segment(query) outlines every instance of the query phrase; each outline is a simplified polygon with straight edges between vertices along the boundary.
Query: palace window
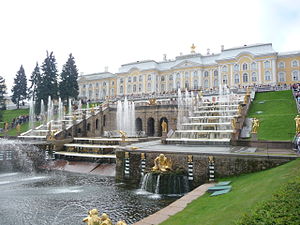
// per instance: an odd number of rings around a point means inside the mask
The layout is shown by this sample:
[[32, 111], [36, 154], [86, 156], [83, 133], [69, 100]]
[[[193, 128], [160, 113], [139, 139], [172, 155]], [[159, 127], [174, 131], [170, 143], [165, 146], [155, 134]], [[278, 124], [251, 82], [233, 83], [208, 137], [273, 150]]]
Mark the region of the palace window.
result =
[[137, 77], [135, 75], [133, 78], [133, 82], [136, 82], [137, 81]]
[[180, 84], [179, 80], [176, 84], [176, 88], [179, 89], [180, 88]]
[[165, 91], [165, 85], [163, 84], [161, 84], [161, 90], [162, 92]]
[[292, 67], [298, 67], [298, 62], [299, 61], [296, 60], [292, 61]]
[[278, 67], [281, 69], [285, 68], [285, 66], [284, 62], [279, 62]]
[[122, 77], [120, 80], [121, 85], [123, 82], [124, 84], [124, 79]]
[[194, 80], [194, 89], [198, 89], [198, 80]]
[[270, 61], [265, 61], [264, 64], [264, 68], [267, 69], [271, 68], [271, 66]]
[[240, 80], [239, 78], [239, 74], [235, 74], [234, 77], [234, 82], [235, 84], [239, 84]]
[[248, 69], [248, 65], [249, 64], [245, 63], [242, 65], [243, 71], [249, 70]]
[[92, 88], [92, 84], [89, 84], [89, 88]]
[[285, 73], [283, 72], [279, 72], [278, 76], [279, 82], [284, 82], [285, 80]]
[[111, 96], [114, 96], [114, 88], [112, 88], [111, 91]]
[[107, 96], [106, 95], [106, 89], [103, 89], [103, 97]]
[[173, 75], [171, 74], [170, 73], [169, 78], [170, 81], [173, 80]]
[[270, 71], [266, 71], [265, 74], [265, 80], [267, 81], [271, 81], [271, 72]]
[[299, 71], [293, 71], [292, 73], [293, 81], [299, 81]]
[[172, 83], [169, 83], [168, 85], [168, 89], [170, 92], [173, 88], [173, 87]]
[[257, 82], [257, 75], [254, 71], [252, 74], [252, 82]]
[[143, 81], [142, 80], [142, 75], [140, 75], [139, 78], [139, 82]]
[[215, 77], [218, 76], [218, 71], [216, 70], [215, 69], [214, 74]]
[[93, 94], [93, 91], [91, 90], [89, 90], [89, 94], [88, 98], [91, 99]]
[[206, 80], [208, 79], [204, 80], [204, 88], [207, 89], [208, 87], [208, 80]]
[[209, 72], [207, 71], [204, 72], [204, 77], [208, 77], [209, 76]]
[[147, 85], [147, 91], [151, 91], [151, 84], [150, 81]]
[[227, 84], [228, 81], [227, 76], [228, 75], [224, 75], [223, 78], [223, 84]]
[[86, 91], [82, 91], [82, 96], [85, 97], [86, 97]]
[[132, 92], [132, 87], [130, 83], [127, 87], [127, 92], [130, 93]]
[[214, 87], [217, 87], [218, 85], [218, 79], [214, 79]]
[[97, 81], [96, 86], [97, 87], [99, 87], [99, 83]]
[[222, 68], [222, 72], [228, 72], [228, 68], [225, 64]]
[[176, 76], [177, 79], [180, 79], [180, 73], [177, 73]]
[[239, 71], [239, 66], [240, 65], [236, 64], [234, 66], [234, 71]]
[[136, 84], [134, 84], [133, 87], [133, 92], [136, 92]]
[[198, 76], [198, 71], [194, 71], [193, 73], [194, 77]]
[[188, 89], [189, 89], [189, 82], [187, 81], [185, 81], [185, 88]]
[[114, 85], [114, 81], [112, 81], [111, 83], [112, 87]]
[[123, 91], [123, 86], [120, 86], [120, 94], [124, 94], [123, 93], [124, 89]]
[[251, 69], [254, 70], [258, 69], [257, 68], [257, 63], [253, 62], [251, 65]]
[[106, 86], [106, 82], [103, 82], [103, 86], [105, 87]]
[[148, 81], [152, 80], [151, 79], [151, 75], [148, 75]]
[[142, 90], [142, 84], [139, 84], [139, 92], [143, 91]]
[[243, 75], [243, 83], [248, 83], [248, 75], [249, 74], [245, 73]]
[[185, 72], [185, 79], [189, 79], [189, 72]]
[[128, 77], [128, 82], [131, 82], [132, 80], [132, 78], [130, 77]]
[[165, 81], [165, 76], [161, 76], [161, 80], [162, 82]]
[[82, 87], [85, 88], [86, 88], [86, 85], [84, 83]]

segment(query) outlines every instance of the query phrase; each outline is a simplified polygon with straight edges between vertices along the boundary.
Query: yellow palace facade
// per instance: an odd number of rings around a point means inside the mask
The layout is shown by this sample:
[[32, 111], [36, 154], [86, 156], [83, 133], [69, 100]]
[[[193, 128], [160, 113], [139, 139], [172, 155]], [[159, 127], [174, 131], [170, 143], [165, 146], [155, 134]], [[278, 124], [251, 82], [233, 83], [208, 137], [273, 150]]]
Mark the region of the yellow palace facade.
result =
[[108, 97], [112, 97], [128, 95], [145, 95], [155, 93], [166, 93], [173, 92], [178, 89], [199, 90], [206, 90], [217, 89], [220, 84], [233, 88], [244, 86], [263, 85], [274, 85], [291, 84], [300, 82], [300, 51], [288, 52], [281, 53], [274, 50], [271, 43], [265, 44], [245, 45], [240, 47], [225, 49], [221, 45], [221, 52], [217, 54], [210, 54], [208, 49], [206, 56], [196, 52], [194, 44], [191, 48], [191, 54], [177, 56], [174, 60], [167, 60], [165, 56], [163, 61], [159, 62], [152, 60], [139, 61], [122, 65], [119, 70], [119, 72], [114, 74], [107, 72], [91, 74], [79, 76], [79, 97], [94, 100], [100, 100]]

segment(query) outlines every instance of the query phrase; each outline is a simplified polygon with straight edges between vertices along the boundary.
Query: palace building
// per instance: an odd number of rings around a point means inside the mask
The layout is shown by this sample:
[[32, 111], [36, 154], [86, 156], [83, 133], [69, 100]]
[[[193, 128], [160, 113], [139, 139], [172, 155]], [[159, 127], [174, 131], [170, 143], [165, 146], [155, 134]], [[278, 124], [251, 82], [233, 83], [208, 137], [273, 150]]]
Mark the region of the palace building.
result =
[[208, 48], [206, 56], [195, 51], [195, 46], [192, 45], [190, 54], [177, 56], [174, 60], [167, 60], [165, 56], [163, 61], [159, 62], [152, 60], [139, 61], [122, 65], [117, 73], [113, 74], [108, 72], [98, 73], [79, 76], [79, 97], [94, 101], [102, 100], [108, 97], [112, 98], [114, 97], [128, 95], [145, 95], [153, 93], [168, 93], [176, 91], [177, 89], [200, 90], [206, 90], [217, 89], [220, 84], [233, 88], [244, 86], [267, 85], [289, 85], [300, 81], [300, 51], [286, 52], [281, 53], [274, 50], [271, 43], [263, 44], [246, 45], [239, 47], [225, 49], [221, 45], [221, 52], [217, 54], [211, 54]]

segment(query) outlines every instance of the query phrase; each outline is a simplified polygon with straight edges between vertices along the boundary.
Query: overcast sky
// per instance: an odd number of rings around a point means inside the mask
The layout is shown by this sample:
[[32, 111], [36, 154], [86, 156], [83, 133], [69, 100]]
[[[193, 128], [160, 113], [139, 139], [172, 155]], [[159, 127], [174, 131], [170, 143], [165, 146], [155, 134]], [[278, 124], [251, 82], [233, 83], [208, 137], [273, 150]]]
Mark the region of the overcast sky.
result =
[[172, 59], [180, 53], [189, 53], [191, 44], [196, 44], [196, 51], [205, 54], [208, 47], [215, 53], [220, 52], [220, 46], [225, 44], [225, 49], [246, 44], [263, 43], [272, 43], [275, 50], [280, 52], [300, 50], [300, 0], [212, 0], [206, 1], [196, 0], [104, 0], [1, 0], [0, 7], [0, 75], [4, 77], [10, 91], [15, 74], [23, 64], [28, 80], [37, 62], [41, 65], [46, 56], [46, 50], [53, 51], [57, 61], [59, 72], [71, 52], [75, 58], [79, 71], [85, 74], [98, 72], [102, 72], [107, 65], [110, 72], [117, 72], [119, 67], [123, 64], [139, 60], [152, 59], [158, 61], [162, 60], [163, 54], [167, 54], [167, 59]]

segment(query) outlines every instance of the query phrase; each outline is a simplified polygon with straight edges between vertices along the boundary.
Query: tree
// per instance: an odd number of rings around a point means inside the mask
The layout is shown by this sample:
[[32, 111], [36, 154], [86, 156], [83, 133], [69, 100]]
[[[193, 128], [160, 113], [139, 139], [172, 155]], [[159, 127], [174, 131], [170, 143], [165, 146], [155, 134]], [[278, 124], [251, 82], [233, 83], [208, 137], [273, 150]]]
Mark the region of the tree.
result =
[[15, 77], [14, 81], [14, 85], [11, 91], [12, 91], [13, 95], [12, 96], [12, 102], [16, 104], [18, 109], [19, 109], [20, 102], [26, 99], [27, 97], [27, 81], [24, 69], [22, 65], [21, 66]]
[[0, 121], [2, 121], [2, 111], [6, 109], [5, 99], [6, 89], [5, 80], [1, 75], [0, 78]]
[[28, 90], [28, 96], [29, 98], [33, 98], [33, 100], [36, 100], [37, 98], [37, 93], [40, 86], [41, 81], [41, 77], [40, 68], [37, 62], [36, 65], [36, 66], [33, 71], [29, 80], [31, 83], [31, 85]]
[[59, 84], [59, 89], [60, 97], [65, 100], [66, 99], [73, 98], [77, 99], [79, 92], [78, 81], [77, 83], [78, 75], [78, 70], [76, 65], [75, 64], [75, 60], [71, 53], [66, 63], [63, 67], [61, 75], [61, 81]]
[[37, 89], [37, 99], [39, 102], [42, 98], [46, 104], [48, 100], [48, 96], [51, 96], [52, 99], [57, 99], [58, 97], [58, 90], [57, 75], [56, 60], [52, 52], [49, 54], [47, 50], [47, 56], [43, 63], [41, 68], [42, 72], [41, 77], [41, 81]]

